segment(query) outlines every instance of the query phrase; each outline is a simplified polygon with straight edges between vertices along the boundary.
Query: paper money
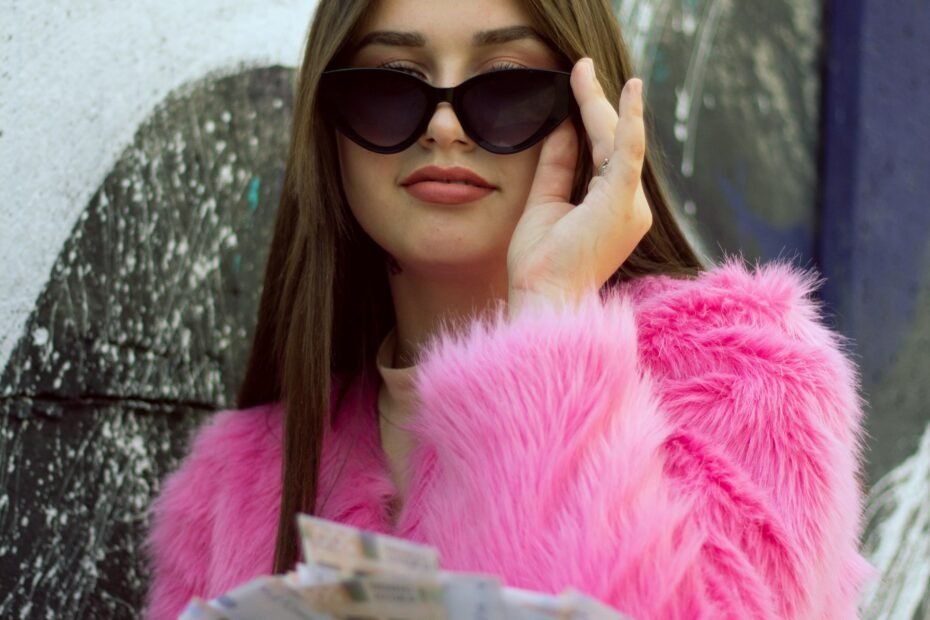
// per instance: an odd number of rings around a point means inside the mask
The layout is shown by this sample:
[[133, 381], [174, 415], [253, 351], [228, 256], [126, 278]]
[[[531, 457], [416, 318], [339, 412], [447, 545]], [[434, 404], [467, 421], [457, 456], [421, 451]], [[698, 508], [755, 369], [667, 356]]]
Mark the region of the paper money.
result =
[[305, 561], [289, 574], [258, 578], [210, 601], [192, 600], [180, 617], [184, 620], [621, 620], [626, 616], [571, 587], [556, 595], [502, 586], [500, 578], [490, 575], [440, 571], [438, 551], [434, 548], [301, 514], [298, 521]]
[[260, 577], [211, 601], [210, 604], [218, 609], [231, 620], [334, 620], [333, 616], [314, 608], [303, 599], [300, 592], [289, 586], [286, 580], [280, 577]]
[[232, 620], [229, 616], [225, 615], [217, 609], [209, 605], [208, 601], [197, 598], [191, 600], [185, 609], [179, 617], [179, 620]]
[[448, 616], [444, 599], [444, 586], [437, 577], [412, 577], [404, 575], [368, 575], [344, 579], [339, 582], [308, 587], [301, 590], [301, 598], [312, 607], [326, 612], [336, 617], [354, 618], [360, 620], [390, 620], [395, 619], [418, 620], [445, 620]]
[[504, 587], [501, 594], [507, 610], [508, 618], [516, 618], [520, 620], [547, 620], [562, 619], [568, 617], [558, 596], [549, 594], [510, 587]]
[[385, 572], [407, 572], [415, 574], [435, 574], [439, 569], [438, 553], [435, 548], [417, 544], [397, 538], [364, 531], [352, 527], [305, 515], [299, 515], [298, 524], [301, 535], [304, 557], [307, 563], [337, 568], [347, 575], [352, 575]]
[[506, 587], [502, 590], [502, 597], [507, 607], [508, 618], [517, 618], [521, 620], [625, 620], [627, 617], [616, 610], [572, 588], [568, 588], [558, 595], [554, 595], [514, 588]]
[[507, 618], [506, 609], [501, 593], [501, 586], [500, 581], [497, 577], [486, 575], [443, 572], [439, 576], [443, 586], [443, 599], [449, 620], [503, 620]]
[[288, 573], [287, 578], [290, 584], [295, 588], [311, 586], [337, 582], [344, 578], [344, 574], [340, 569], [316, 564], [307, 564], [299, 563], [294, 572]]

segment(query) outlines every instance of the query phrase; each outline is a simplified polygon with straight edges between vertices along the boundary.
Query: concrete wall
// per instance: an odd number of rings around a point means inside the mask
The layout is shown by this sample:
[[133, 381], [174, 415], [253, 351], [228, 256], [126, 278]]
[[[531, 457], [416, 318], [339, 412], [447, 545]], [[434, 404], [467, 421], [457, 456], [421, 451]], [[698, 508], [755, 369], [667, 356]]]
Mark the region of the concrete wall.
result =
[[[212, 411], [230, 405], [242, 372], [282, 174], [291, 104], [290, 84], [313, 3], [307, 0], [108, 3], [90, 0], [63, 6], [50, 0], [0, 0], [0, 163], [5, 199], [0, 210], [0, 358], [0, 617], [130, 618], [139, 610], [147, 579], [139, 545], [146, 523], [145, 509], [163, 476], [178, 464], [189, 435]], [[896, 247], [915, 254], [912, 280], [894, 280], [884, 289], [862, 289], [861, 261], [827, 249], [831, 240], [855, 238], [834, 227], [846, 214], [828, 211], [821, 219], [819, 178], [822, 34], [833, 18], [806, 0], [742, 4], [733, 0], [615, 0], [614, 4], [646, 84], [656, 143], [664, 150], [680, 217], [710, 260], [738, 250], [751, 259], [783, 257], [828, 270], [837, 317], [862, 316], [876, 291], [888, 296], [913, 283], [914, 296], [874, 318], [913, 317], [886, 343], [883, 330], [855, 330], [868, 321], [837, 323], [857, 341], [869, 391], [883, 385], [873, 419], [882, 419], [869, 476], [876, 480], [917, 449], [914, 428], [928, 419], [914, 373], [928, 361], [918, 336], [926, 331], [927, 227], [908, 229]], [[897, 492], [924, 472], [915, 455], [876, 494], [877, 524], [918, 510]], [[919, 176], [889, 147], [893, 184], [922, 189]], [[870, 547], [881, 557], [904, 530], [874, 527]], [[892, 186], [875, 182], [857, 196], [860, 227], [878, 188]], [[869, 384], [874, 355], [902, 371], [879, 374], [881, 382]], [[900, 122], [911, 145], [928, 143], [919, 125]], [[855, 166], [833, 178], [873, 179], [859, 158]], [[869, 113], [858, 106], [842, 118], [871, 128]], [[855, 89], [831, 102], [831, 110], [862, 94]], [[898, 579], [912, 598], [925, 596], [918, 585]], [[874, 254], [877, 270], [891, 268], [891, 258]], [[901, 194], [888, 194], [883, 210], [898, 204]], [[900, 79], [920, 80], [920, 64]], [[907, 221], [924, 221], [914, 206]]]

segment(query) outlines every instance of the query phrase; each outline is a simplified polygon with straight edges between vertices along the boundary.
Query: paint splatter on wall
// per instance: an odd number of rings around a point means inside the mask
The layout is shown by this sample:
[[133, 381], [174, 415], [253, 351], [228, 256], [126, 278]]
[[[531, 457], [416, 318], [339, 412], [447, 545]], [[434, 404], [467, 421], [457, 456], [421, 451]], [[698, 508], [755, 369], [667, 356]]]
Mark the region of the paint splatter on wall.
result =
[[864, 593], [862, 610], [863, 618], [876, 619], [910, 619], [927, 618], [930, 613], [930, 516], [930, 504], [927, 500], [927, 490], [930, 486], [930, 424], [924, 432], [917, 451], [876, 483], [870, 491], [866, 513], [867, 533], [863, 545], [864, 552], [882, 576], [869, 584]]
[[0, 380], [0, 450], [5, 465], [0, 472], [0, 572], [3, 582], [0, 617], [54, 610], [55, 618], [134, 617], [140, 608], [147, 581], [140, 542], [147, 526], [146, 508], [164, 474], [173, 469], [185, 451], [188, 437], [210, 412], [232, 404], [248, 350], [283, 171], [283, 153], [287, 152], [293, 71], [279, 68], [255, 70], [190, 86], [161, 105], [139, 131], [78, 220]]

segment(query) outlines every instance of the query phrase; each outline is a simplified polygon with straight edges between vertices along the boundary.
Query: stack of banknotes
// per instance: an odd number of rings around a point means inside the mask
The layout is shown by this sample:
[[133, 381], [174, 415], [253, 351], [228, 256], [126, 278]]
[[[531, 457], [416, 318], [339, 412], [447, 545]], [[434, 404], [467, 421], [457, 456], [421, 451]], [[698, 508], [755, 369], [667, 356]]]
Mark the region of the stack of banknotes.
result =
[[440, 571], [438, 551], [431, 547], [300, 514], [298, 521], [305, 563], [286, 575], [260, 577], [210, 601], [193, 599], [180, 616], [181, 620], [549, 620], [557, 619], [588, 620], [621, 620], [627, 618], [612, 608], [570, 588], [557, 596], [502, 586], [499, 579], [489, 575]]

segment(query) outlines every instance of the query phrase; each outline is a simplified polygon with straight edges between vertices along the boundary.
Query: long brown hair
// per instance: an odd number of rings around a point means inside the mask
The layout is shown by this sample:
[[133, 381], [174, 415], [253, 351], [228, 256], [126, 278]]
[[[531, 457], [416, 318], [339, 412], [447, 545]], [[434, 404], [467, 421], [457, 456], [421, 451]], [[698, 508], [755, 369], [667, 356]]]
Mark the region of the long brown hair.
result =
[[[359, 227], [350, 212], [341, 185], [334, 129], [322, 120], [317, 104], [317, 88], [321, 73], [341, 58], [371, 4], [370, 0], [321, 0], [313, 18], [298, 79], [289, 158], [268, 261], [252, 348], [237, 404], [241, 408], [277, 401], [284, 405], [282, 492], [273, 570], [280, 573], [290, 569], [298, 557], [297, 512], [315, 513], [324, 426], [330, 415], [333, 377], [356, 378], [371, 367], [377, 346], [395, 321], [385, 265], [385, 255]], [[609, 101], [618, 102], [620, 87], [633, 75], [630, 60], [608, 0], [524, 0], [538, 30], [571, 64], [585, 56], [592, 57]], [[652, 273], [687, 277], [700, 271], [700, 262], [677, 225], [663, 191], [651, 154], [647, 154], [642, 182], [653, 211], [653, 227], [607, 285]], [[580, 152], [572, 200], [581, 199], [594, 170], [588, 154]]]

